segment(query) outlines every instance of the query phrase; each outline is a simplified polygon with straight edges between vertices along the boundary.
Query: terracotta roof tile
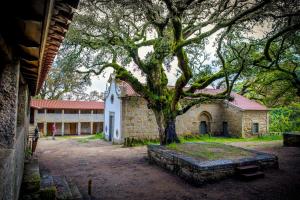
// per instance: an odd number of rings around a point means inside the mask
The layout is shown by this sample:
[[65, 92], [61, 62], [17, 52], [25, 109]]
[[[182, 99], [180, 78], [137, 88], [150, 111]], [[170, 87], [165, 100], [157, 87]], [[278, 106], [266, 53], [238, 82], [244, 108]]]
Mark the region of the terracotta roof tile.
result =
[[[234, 98], [233, 101], [228, 101], [228, 103], [239, 108], [243, 110], [267, 110], [269, 109], [265, 106], [253, 100], [251, 100], [245, 97], [234, 92], [231, 92], [231, 96]], [[217, 94], [222, 92], [224, 90], [220, 89], [213, 89], [207, 88], [205, 89], [196, 91], [196, 93], [199, 92], [209, 94]]]
[[41, 109], [45, 108], [50, 109], [99, 109], [103, 110], [104, 108], [104, 102], [94, 101], [76, 101], [58, 100], [48, 100], [32, 99], [31, 102], [31, 107]]

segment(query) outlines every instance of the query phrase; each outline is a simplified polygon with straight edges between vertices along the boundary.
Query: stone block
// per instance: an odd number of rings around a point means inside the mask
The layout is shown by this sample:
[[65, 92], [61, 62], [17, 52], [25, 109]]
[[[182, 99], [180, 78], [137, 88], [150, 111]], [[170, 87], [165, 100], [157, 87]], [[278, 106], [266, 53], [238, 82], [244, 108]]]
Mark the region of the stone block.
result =
[[179, 176], [183, 179], [192, 184], [196, 186], [202, 185], [208, 182], [214, 182], [235, 174], [235, 168], [239, 166], [251, 164], [258, 164], [261, 168], [265, 169], [270, 168], [278, 168], [278, 159], [275, 155], [269, 154], [264, 153], [252, 150], [241, 149], [241, 150], [248, 151], [255, 153], [254, 157], [245, 158], [236, 160], [222, 160], [200, 161], [194, 158], [180, 154], [174, 151], [170, 150], [163, 146], [157, 145], [148, 145], [148, 152], [149, 162], [158, 165]]
[[37, 159], [32, 159], [34, 160], [27, 161], [25, 164], [24, 169], [24, 173], [22, 185], [23, 190], [25, 193], [29, 193], [38, 192], [40, 188], [40, 184], [41, 180], [40, 177], [38, 161]]
[[284, 133], [283, 136], [283, 142], [284, 146], [293, 147], [300, 147], [300, 132], [292, 132], [288, 133]]

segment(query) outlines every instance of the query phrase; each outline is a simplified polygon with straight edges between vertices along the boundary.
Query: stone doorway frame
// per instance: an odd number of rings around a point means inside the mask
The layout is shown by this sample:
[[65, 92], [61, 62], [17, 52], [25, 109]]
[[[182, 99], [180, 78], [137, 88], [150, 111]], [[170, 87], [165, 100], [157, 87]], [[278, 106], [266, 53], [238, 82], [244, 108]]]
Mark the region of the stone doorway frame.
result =
[[210, 133], [211, 131], [212, 118], [211, 114], [207, 111], [203, 111], [199, 114], [198, 118], [199, 130], [199, 134], [201, 134], [201, 122], [205, 122], [206, 124], [207, 133]]

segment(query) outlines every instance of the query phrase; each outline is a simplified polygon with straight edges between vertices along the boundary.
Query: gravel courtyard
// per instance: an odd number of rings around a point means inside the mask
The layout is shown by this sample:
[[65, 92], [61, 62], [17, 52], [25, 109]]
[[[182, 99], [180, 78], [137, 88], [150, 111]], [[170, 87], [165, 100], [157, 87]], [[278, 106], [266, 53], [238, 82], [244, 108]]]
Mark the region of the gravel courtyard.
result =
[[66, 139], [58, 137], [55, 141], [48, 138], [43, 138], [39, 140], [37, 149], [41, 170], [49, 170], [52, 175], [65, 175], [72, 178], [85, 198], [88, 199], [87, 190], [88, 180], [92, 178], [92, 194], [94, 199], [109, 200], [119, 199], [123, 200], [127, 199], [132, 200], [151, 200], [155, 199], [174, 200], [185, 199], [183, 200], [202, 199], [241, 199], [245, 200], [250, 199], [256, 200], [263, 199], [300, 199], [300, 149], [292, 147], [282, 147], [281, 142], [260, 142], [230, 143], [230, 144], [247, 148], [252, 148], [263, 151], [276, 154], [279, 158], [279, 170], [269, 170], [265, 172], [265, 178], [256, 180], [249, 182], [244, 182], [233, 179], [227, 179], [216, 183], [210, 184], [197, 188], [186, 183], [174, 175], [154, 165], [149, 165], [145, 157], [147, 156], [146, 147], [140, 147], [124, 148], [119, 145], [111, 145], [110, 143], [100, 140], [92, 140], [84, 143], [75, 138]]

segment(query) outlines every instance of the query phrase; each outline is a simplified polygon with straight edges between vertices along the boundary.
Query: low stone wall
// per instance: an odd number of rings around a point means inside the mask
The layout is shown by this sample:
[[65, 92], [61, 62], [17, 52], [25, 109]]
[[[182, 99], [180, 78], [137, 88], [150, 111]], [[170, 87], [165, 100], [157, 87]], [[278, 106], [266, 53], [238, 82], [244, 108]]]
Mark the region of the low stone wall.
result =
[[236, 160], [223, 160], [201, 161], [195, 159], [191, 157], [185, 156], [174, 151], [170, 150], [163, 146], [157, 145], [148, 145], [148, 152], [149, 162], [156, 164], [176, 174], [188, 182], [194, 185], [199, 186], [204, 184], [204, 183], [217, 181], [229, 176], [234, 176], [236, 169], [236, 167], [241, 166], [253, 164], [259, 165], [261, 169], [272, 168], [278, 168], [278, 160], [277, 156], [256, 151], [243, 149], [244, 151], [248, 151], [253, 153], [257, 156]]
[[284, 146], [296, 147], [300, 147], [300, 132], [291, 132], [289, 133], [283, 133], [283, 142]]
[[24, 153], [25, 145], [25, 132], [24, 134], [25, 128], [22, 128], [22, 129], [18, 131], [18, 134], [14, 148], [10, 149], [1, 149], [0, 147], [0, 199], [11, 200], [20, 198], [19, 197], [19, 192], [21, 185], [23, 175], [23, 171], [25, 152]]

